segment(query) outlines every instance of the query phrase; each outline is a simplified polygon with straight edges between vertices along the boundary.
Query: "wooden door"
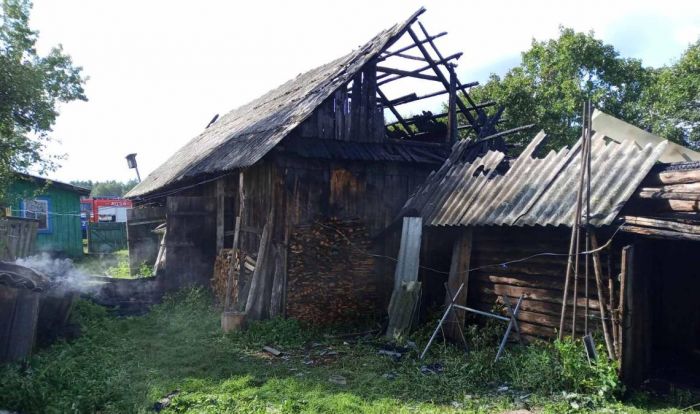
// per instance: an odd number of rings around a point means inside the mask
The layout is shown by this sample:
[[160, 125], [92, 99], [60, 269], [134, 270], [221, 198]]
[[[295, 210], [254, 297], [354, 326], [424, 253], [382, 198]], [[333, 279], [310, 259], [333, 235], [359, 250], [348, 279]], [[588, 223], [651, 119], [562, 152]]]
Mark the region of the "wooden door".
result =
[[164, 287], [168, 290], [175, 290], [188, 286], [200, 286], [209, 287], [216, 255], [216, 209], [217, 205], [215, 197], [188, 197], [180, 196], [167, 198], [167, 223], [165, 273]]

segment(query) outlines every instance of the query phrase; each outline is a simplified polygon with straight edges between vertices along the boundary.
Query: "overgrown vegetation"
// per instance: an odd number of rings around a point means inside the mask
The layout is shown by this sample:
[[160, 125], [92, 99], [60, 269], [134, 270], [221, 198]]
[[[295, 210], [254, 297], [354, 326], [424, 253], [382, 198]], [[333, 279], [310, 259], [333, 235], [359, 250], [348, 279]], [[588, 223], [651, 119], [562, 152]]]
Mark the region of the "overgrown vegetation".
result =
[[153, 269], [145, 263], [141, 264], [136, 275], [131, 275], [129, 264], [129, 255], [128, 250], [120, 250], [109, 254], [87, 255], [75, 264], [87, 274], [107, 276], [116, 278], [153, 277]]
[[[644, 412], [651, 407], [648, 400], [639, 399], [644, 406], [625, 405], [614, 400], [619, 388], [610, 364], [589, 367], [578, 344], [568, 343], [509, 348], [504, 359], [494, 364], [496, 328], [470, 329], [471, 351], [467, 356], [457, 348], [436, 343], [424, 362], [417, 359], [418, 350], [410, 350], [399, 361], [377, 354], [383, 342], [372, 336], [355, 339], [334, 338], [290, 320], [274, 320], [252, 324], [245, 332], [222, 335], [219, 326], [219, 314], [203, 291], [191, 290], [168, 299], [146, 316], [121, 319], [110, 317], [106, 310], [85, 302], [79, 304], [75, 316], [83, 331], [82, 337], [70, 343], [59, 343], [35, 355], [28, 362], [0, 367], [0, 408], [30, 412], [149, 412], [158, 400], [171, 393], [175, 394], [165, 412], [281, 412], [285, 413], [306, 412], [497, 412], [518, 407], [539, 409], [543, 412]], [[261, 351], [263, 345], [274, 346], [284, 352], [284, 357], [274, 357]], [[417, 346], [423, 346], [430, 327], [426, 327], [417, 334]], [[436, 373], [421, 373], [423, 365], [429, 365]], [[669, 407], [658, 412], [681, 412]]]

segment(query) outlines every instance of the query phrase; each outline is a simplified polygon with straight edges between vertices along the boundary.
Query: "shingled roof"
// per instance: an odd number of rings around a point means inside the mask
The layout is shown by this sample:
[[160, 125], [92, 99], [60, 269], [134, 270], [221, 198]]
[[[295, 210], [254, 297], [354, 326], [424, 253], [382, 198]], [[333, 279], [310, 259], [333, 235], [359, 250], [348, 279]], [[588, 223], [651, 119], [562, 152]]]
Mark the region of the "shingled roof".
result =
[[255, 164], [313, 112], [319, 105], [339, 88], [350, 81], [364, 65], [393, 43], [425, 9], [420, 9], [404, 22], [381, 32], [366, 44], [343, 57], [302, 74], [251, 102], [229, 112], [181, 148], [125, 196], [132, 198], [156, 192], [202, 175], [216, 175]]

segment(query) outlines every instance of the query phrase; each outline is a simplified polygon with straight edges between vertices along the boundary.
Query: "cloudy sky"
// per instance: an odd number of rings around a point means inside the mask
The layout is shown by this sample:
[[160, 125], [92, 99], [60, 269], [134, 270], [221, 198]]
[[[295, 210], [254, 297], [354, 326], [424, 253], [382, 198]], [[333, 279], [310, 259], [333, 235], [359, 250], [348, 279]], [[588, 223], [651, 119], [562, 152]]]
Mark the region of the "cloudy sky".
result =
[[402, 20], [423, 5], [429, 10], [420, 18], [430, 32], [448, 31], [438, 44], [444, 55], [464, 51], [457, 70], [462, 81], [485, 81], [491, 72], [501, 74], [519, 62], [520, 52], [527, 49], [532, 39], [543, 40], [557, 36], [560, 25], [593, 32], [606, 42], [614, 45], [624, 56], [639, 58], [649, 67], [672, 63], [692, 41], [700, 37], [700, 9], [695, 1], [474, 1], [378, 1], [326, 2], [261, 0], [241, 2], [205, 0], [196, 1], [152, 0], [147, 1], [35, 0], [31, 25], [40, 32], [40, 51], [60, 43], [90, 78], [85, 88], [90, 102], [76, 102], [63, 105], [52, 136], [57, 139], [49, 151], [66, 155], [62, 168], [51, 175], [57, 179], [125, 180], [134, 177], [123, 156], [136, 151], [142, 176], [148, 174], [178, 148], [200, 133], [214, 114], [222, 114], [253, 99], [298, 74], [336, 58], [367, 42], [374, 34]]

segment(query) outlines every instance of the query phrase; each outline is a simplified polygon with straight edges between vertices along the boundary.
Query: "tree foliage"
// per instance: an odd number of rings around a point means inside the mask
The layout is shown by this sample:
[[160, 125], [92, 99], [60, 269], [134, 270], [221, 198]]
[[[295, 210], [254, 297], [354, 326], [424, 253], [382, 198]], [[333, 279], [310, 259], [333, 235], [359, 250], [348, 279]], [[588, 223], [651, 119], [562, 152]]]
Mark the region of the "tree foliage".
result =
[[121, 197], [134, 187], [138, 182], [135, 178], [126, 182], [122, 182], [114, 180], [101, 181], [83, 180], [72, 181], [71, 184], [82, 187], [91, 189], [91, 197]]
[[652, 71], [652, 75], [654, 79], [653, 87], [649, 89], [644, 104], [648, 109], [645, 120], [650, 129], [659, 135], [696, 149], [700, 149], [700, 39], [687, 48], [678, 61], [671, 66]]
[[29, 27], [29, 16], [31, 8], [31, 2], [27, 0], [2, 0], [2, 7], [0, 11], [0, 193], [6, 186], [8, 180], [14, 171], [25, 171], [30, 167], [35, 167], [42, 172], [53, 170], [60, 156], [47, 156], [44, 152], [45, 147], [50, 138], [51, 129], [58, 115], [57, 107], [60, 102], [69, 102], [75, 100], [87, 100], [83, 88], [86, 79], [82, 74], [82, 68], [74, 65], [69, 55], [65, 53], [60, 45], [53, 48], [44, 57], [36, 51], [38, 33]]
[[[699, 81], [698, 72], [698, 43], [690, 48], [677, 64], [659, 69], [644, 68], [640, 60], [622, 57], [614, 47], [596, 38], [593, 33], [581, 33], [569, 28], [560, 28], [559, 38], [545, 41], [533, 41], [530, 49], [522, 53], [521, 64], [511, 69], [502, 77], [492, 74], [487, 83], [472, 90], [470, 94], [480, 101], [493, 100], [506, 107], [500, 131], [532, 123], [545, 130], [550, 138], [549, 145], [557, 148], [573, 142], [579, 137], [583, 102], [590, 98], [595, 107], [614, 116], [670, 139], [687, 145], [690, 141], [698, 142], [699, 129], [698, 100]], [[511, 143], [520, 146], [531, 139], [534, 131], [526, 131], [507, 138]]]

